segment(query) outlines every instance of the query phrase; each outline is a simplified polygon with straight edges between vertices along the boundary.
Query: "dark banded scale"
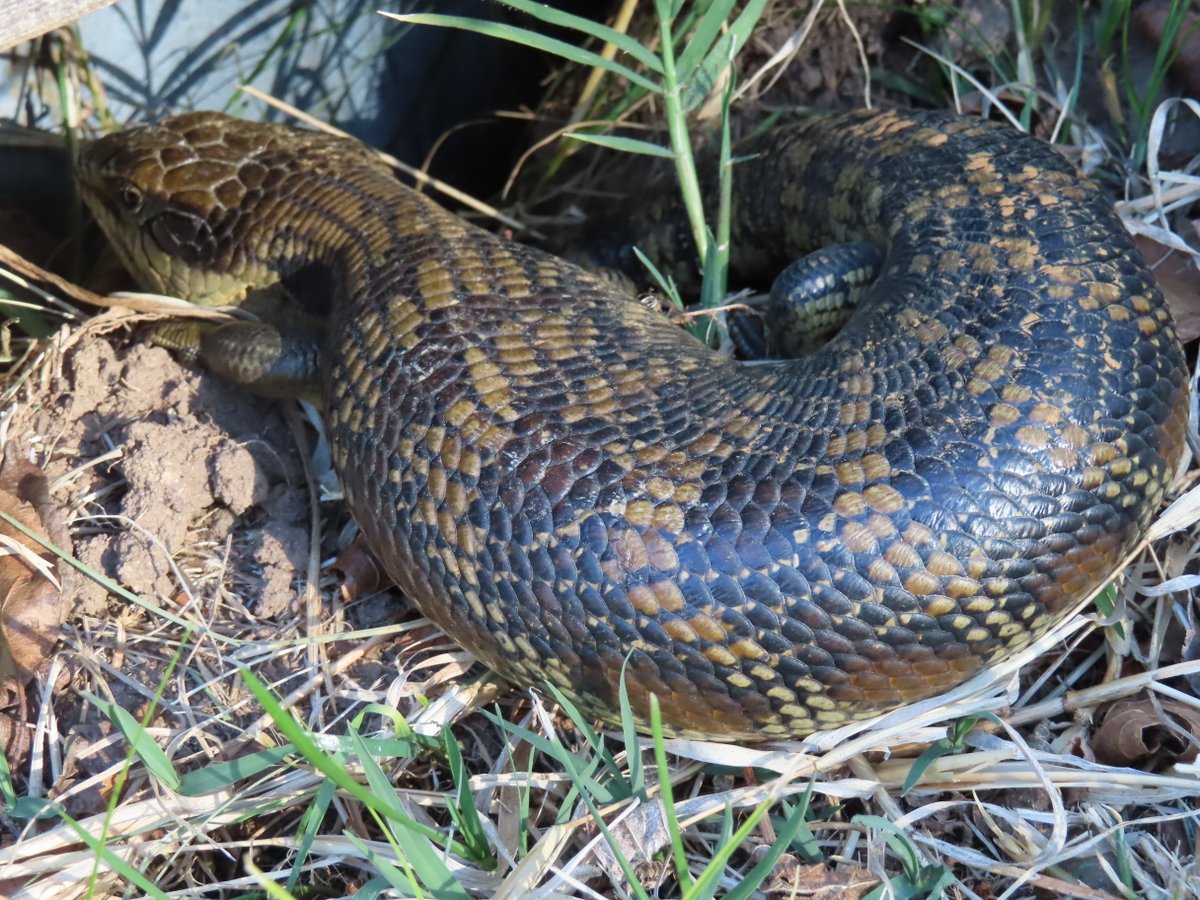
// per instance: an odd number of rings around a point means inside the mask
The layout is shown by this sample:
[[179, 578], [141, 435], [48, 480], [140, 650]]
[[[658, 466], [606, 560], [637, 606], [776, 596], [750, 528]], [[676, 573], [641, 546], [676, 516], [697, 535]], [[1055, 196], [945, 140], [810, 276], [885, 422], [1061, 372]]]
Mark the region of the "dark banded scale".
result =
[[[83, 195], [143, 285], [202, 304], [316, 297], [324, 331], [285, 326], [197, 338], [200, 354], [252, 387], [294, 363], [293, 347], [321, 349], [319, 382], [333, 453], [351, 511], [386, 570], [428, 617], [499, 673], [523, 685], [552, 681], [586, 709], [611, 719], [624, 660], [634, 709], [644, 721], [653, 691], [672, 731], [729, 739], [801, 735], [938, 693], [1027, 644], [1068, 607], [1107, 579], [1158, 508], [1182, 445], [1186, 404], [1184, 358], [1167, 308], [1111, 206], [1050, 147], [1000, 126], [932, 114], [881, 112], [815, 119], [762, 137], [736, 169], [735, 269], [776, 271], [816, 246], [867, 240], [881, 248], [880, 275], [834, 340], [802, 359], [750, 367], [722, 358], [586, 270], [470, 226], [399, 183], [359, 145], [326, 136], [198, 112], [96, 141], [79, 164]], [[650, 256], [675, 257], [671, 236], [648, 241]], [[244, 333], [246, 353], [233, 364], [212, 348], [237, 346]]]

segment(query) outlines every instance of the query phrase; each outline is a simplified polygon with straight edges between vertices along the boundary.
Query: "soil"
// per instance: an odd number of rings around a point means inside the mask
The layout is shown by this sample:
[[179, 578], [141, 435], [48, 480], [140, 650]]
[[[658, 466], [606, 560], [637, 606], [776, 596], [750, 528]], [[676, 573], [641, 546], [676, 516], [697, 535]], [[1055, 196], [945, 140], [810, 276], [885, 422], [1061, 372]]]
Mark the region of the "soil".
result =
[[[167, 351], [121, 338], [89, 337], [70, 350], [45, 392], [17, 409], [8, 432], [21, 454], [44, 469], [58, 502], [71, 512], [77, 559], [150, 602], [179, 601], [185, 583], [202, 596], [227, 588], [251, 609], [255, 618], [285, 617], [297, 611], [297, 582], [304, 573], [309, 550], [308, 491], [294, 439], [277, 406], [177, 362]], [[93, 580], [83, 578], [75, 613], [102, 616], [108, 606], [108, 590]]]

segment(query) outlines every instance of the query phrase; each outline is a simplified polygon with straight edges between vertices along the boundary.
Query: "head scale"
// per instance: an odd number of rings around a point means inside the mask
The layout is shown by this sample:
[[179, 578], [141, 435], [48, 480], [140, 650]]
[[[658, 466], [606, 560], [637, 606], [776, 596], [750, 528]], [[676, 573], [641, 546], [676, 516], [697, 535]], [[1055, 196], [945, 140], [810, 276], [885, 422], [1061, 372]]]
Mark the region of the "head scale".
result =
[[207, 306], [240, 303], [249, 289], [266, 287], [279, 280], [279, 242], [273, 240], [283, 229], [271, 216], [280, 212], [276, 207], [291, 192], [303, 192], [307, 174], [352, 155], [361, 166], [368, 153], [356, 143], [322, 134], [233, 119], [219, 113], [198, 111], [100, 138], [85, 149], [77, 163], [77, 176], [82, 196], [128, 268], [145, 288]]
[[145, 288], [208, 306], [238, 301], [238, 291], [223, 274], [229, 270], [230, 224], [236, 220], [236, 206], [247, 198], [245, 175], [255, 163], [244, 147], [231, 146], [224, 134], [225, 117], [212, 113], [199, 113], [169, 119], [160, 124], [140, 127], [99, 139], [86, 148], [76, 164], [81, 194], [127, 267]]

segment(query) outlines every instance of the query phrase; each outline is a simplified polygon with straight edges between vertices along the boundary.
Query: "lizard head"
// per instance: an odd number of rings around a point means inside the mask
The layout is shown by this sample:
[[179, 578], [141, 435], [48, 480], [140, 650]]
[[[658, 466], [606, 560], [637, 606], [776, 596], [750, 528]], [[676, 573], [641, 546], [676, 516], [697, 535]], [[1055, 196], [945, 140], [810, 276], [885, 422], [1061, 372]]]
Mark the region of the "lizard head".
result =
[[323, 169], [336, 171], [349, 157], [377, 172], [383, 168], [363, 146], [349, 140], [315, 132], [301, 132], [275, 124], [247, 122], [214, 112], [194, 112], [105, 136], [88, 145], [78, 159], [76, 173], [81, 195], [128, 269], [144, 288], [205, 306], [238, 305], [249, 292], [273, 285], [320, 248], [308, 246], [289, 221], [313, 189], [312, 174]]

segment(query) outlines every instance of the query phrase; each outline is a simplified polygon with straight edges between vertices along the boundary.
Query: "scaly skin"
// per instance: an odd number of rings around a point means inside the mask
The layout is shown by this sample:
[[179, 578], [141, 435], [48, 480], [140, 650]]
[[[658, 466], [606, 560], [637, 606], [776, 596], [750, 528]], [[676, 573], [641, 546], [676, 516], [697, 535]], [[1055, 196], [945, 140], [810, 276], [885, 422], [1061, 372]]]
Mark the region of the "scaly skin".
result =
[[[841, 333], [817, 353], [776, 365], [745, 367], [719, 356], [582, 269], [470, 226], [398, 183], [356, 143], [199, 112], [99, 140], [81, 158], [83, 195], [144, 286], [205, 304], [286, 295], [328, 319], [320, 383], [334, 459], [352, 512], [385, 569], [429, 618], [498, 672], [523, 685], [553, 682], [586, 709], [612, 719], [623, 661], [634, 709], [644, 723], [653, 692], [670, 731], [728, 739], [802, 735], [941, 692], [1028, 643], [1074, 602], [1106, 580], [1161, 502], [1182, 442], [1186, 393], [1182, 352], [1164, 301], [1109, 205], [1047, 146], [999, 127], [930, 114], [877, 112], [814, 120], [769, 134], [736, 169], [735, 268], [769, 270], [829, 241], [872, 240], [884, 251], [881, 274]], [[673, 259], [670, 231], [647, 249]], [[225, 367], [246, 383], [259, 376], [240, 363]]]

